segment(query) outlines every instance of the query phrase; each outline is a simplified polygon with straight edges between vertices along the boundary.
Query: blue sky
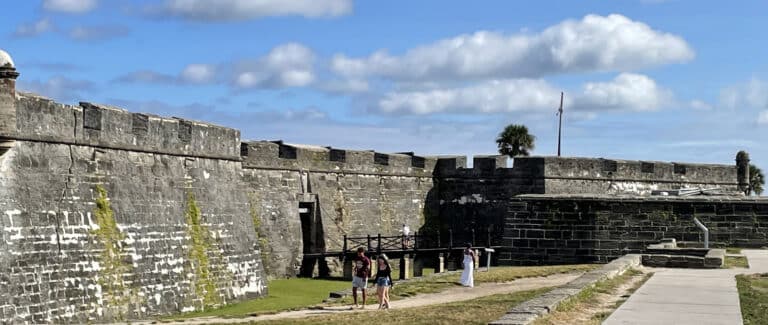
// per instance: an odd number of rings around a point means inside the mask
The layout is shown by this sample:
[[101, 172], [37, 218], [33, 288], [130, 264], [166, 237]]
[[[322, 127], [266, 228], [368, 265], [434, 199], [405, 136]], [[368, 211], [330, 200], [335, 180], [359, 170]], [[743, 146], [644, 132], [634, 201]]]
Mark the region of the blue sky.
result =
[[0, 13], [0, 47], [12, 55], [20, 72], [18, 88], [69, 103], [88, 101], [118, 106], [133, 111], [201, 120], [241, 129], [243, 139], [272, 140], [387, 152], [413, 151], [419, 154], [488, 154], [496, 152], [494, 139], [506, 123], [526, 124], [537, 139], [534, 155], [556, 154], [558, 93], [564, 90], [566, 99], [563, 139], [563, 155], [732, 164], [737, 150], [748, 150], [755, 164], [768, 169], [768, 130], [768, 46], [764, 45], [768, 2], [744, 1], [733, 4], [716, 1], [653, 0], [587, 1], [494, 1], [202, 0], [44, 0], [15, 2]]

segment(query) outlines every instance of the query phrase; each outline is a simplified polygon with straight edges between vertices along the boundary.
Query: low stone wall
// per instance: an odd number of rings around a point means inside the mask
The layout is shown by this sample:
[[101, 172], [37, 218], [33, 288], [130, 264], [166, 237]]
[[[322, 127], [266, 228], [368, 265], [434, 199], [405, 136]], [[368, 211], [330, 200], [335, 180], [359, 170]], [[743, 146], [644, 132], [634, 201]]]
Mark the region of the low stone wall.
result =
[[735, 246], [740, 247], [760, 247], [766, 245], [768, 237], [768, 198], [738, 197], [629, 197], [597, 195], [521, 195], [508, 200], [503, 243], [511, 250], [500, 255], [500, 263], [514, 265], [566, 264], [575, 263], [606, 263], [626, 253], [642, 254], [648, 245], [656, 243], [663, 238], [672, 238], [687, 242], [703, 242], [703, 235], [693, 222], [695, 216], [710, 230], [710, 246], [715, 247]]
[[588, 272], [564, 285], [546, 293], [524, 302], [514, 307], [499, 319], [490, 323], [492, 325], [523, 325], [530, 324], [538, 318], [543, 316], [552, 312], [562, 303], [576, 296], [582, 291], [593, 286], [597, 283], [604, 280], [610, 279], [622, 274], [629, 269], [640, 265], [641, 260], [640, 255], [624, 255], [596, 270]]

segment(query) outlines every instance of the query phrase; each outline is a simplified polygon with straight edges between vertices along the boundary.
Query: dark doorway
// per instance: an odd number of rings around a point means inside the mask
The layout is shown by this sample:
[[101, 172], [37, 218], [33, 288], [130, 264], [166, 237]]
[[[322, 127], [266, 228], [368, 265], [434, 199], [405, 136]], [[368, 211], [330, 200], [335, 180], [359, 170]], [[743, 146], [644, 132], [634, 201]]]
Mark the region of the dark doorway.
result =
[[[301, 223], [303, 248], [302, 247], [303, 254], [308, 254], [321, 253], [325, 251], [325, 245], [324, 234], [320, 212], [315, 202], [299, 202], [299, 215]], [[329, 275], [329, 271], [326, 260], [321, 257], [304, 256], [302, 263], [299, 276], [304, 277], [314, 277], [312, 276], [326, 277]]]

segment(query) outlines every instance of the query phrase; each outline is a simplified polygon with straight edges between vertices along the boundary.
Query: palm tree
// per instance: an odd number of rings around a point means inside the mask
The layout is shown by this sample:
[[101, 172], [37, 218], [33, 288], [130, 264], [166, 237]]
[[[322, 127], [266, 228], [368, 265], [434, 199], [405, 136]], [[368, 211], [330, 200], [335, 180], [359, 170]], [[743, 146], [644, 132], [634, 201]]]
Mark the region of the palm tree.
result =
[[752, 193], [757, 195], [761, 195], [763, 191], [763, 187], [765, 184], [765, 178], [760, 168], [752, 164], [749, 164], [749, 177], [750, 175], [749, 184]]
[[501, 132], [496, 140], [500, 154], [507, 155], [512, 158], [516, 156], [529, 156], [529, 151], [534, 149], [535, 136], [529, 134], [526, 125], [510, 124]]

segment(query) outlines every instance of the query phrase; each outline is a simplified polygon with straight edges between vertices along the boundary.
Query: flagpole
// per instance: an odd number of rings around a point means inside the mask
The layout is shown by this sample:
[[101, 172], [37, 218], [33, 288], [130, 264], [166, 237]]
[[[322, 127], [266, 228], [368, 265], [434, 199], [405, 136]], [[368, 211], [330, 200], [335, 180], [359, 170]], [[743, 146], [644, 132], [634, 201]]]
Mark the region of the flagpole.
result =
[[560, 157], [561, 155], [561, 130], [562, 124], [563, 106], [563, 102], [564, 94], [565, 93], [561, 92], [561, 97], [560, 106], [558, 112], [559, 117], [558, 136], [558, 141], [557, 156]]

